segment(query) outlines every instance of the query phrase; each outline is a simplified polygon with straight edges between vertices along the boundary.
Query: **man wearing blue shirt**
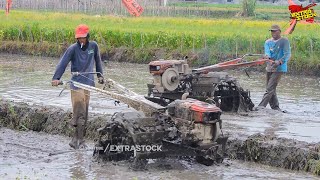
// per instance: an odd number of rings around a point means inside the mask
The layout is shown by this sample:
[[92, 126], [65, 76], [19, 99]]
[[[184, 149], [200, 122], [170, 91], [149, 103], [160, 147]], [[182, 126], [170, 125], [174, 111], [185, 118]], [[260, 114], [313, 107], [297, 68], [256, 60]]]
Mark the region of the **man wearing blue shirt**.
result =
[[272, 25], [270, 30], [271, 32], [272, 38], [266, 40], [264, 46], [265, 54], [265, 58], [269, 58], [273, 62], [267, 62], [267, 68], [266, 66], [267, 76], [266, 91], [260, 103], [257, 108], [257, 111], [261, 107], [266, 107], [269, 103], [271, 108], [278, 111], [285, 112], [280, 109], [276, 91], [276, 88], [280, 80], [282, 75], [287, 72], [287, 63], [289, 60], [291, 55], [291, 51], [290, 44], [287, 38], [281, 37], [281, 30], [279, 25]]
[[[72, 80], [78, 82], [95, 87], [93, 69], [95, 64], [99, 84], [104, 84], [103, 71], [102, 64], [98, 44], [94, 41], [89, 41], [89, 26], [82, 24], [76, 28], [75, 33], [75, 37], [77, 40], [77, 42], [68, 47], [56, 68], [56, 70], [52, 79], [52, 86], [58, 86], [61, 77], [65, 71], [65, 70], [70, 61], [71, 63], [71, 72], [77, 74], [72, 76]], [[71, 97], [73, 112], [73, 116], [72, 120], [70, 124], [74, 127], [74, 136], [69, 144], [72, 148], [77, 149], [82, 148], [86, 148], [84, 139], [86, 128], [87, 121], [88, 117], [88, 111], [90, 96], [90, 92], [86, 90], [77, 88], [70, 84], [71, 92]]]

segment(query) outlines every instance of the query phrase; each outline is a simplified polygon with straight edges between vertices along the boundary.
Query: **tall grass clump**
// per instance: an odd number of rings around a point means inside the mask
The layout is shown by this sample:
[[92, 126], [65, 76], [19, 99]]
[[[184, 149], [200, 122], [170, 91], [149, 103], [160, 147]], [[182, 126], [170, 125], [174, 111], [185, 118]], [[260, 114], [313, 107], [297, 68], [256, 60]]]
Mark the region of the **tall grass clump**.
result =
[[256, 6], [257, 1], [255, 0], [242, 0], [242, 16], [246, 17], [255, 16], [255, 12]]

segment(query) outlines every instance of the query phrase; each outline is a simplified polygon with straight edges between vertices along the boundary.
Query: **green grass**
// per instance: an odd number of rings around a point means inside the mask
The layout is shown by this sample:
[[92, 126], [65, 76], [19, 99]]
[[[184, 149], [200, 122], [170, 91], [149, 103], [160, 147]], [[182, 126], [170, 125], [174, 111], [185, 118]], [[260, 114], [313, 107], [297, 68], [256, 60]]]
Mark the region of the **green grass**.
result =
[[[166, 33], [172, 33], [194, 35], [201, 35], [205, 34], [214, 36], [218, 34], [221, 36], [244, 35], [249, 35], [262, 36], [266, 37], [270, 36], [268, 29], [271, 24], [276, 23], [288, 27], [288, 21], [264, 21], [245, 19], [241, 18], [239, 19], [235, 18], [231, 19], [208, 19], [192, 18], [194, 19], [184, 18], [158, 17], [142, 17], [138, 18], [128, 17], [103, 16], [99, 17], [87, 15], [44, 12], [40, 13], [36, 12], [22, 11], [12, 11], [9, 17], [6, 17], [2, 11], [0, 11], [0, 17], [2, 20], [0, 24], [1, 29], [5, 29], [11, 27], [17, 27], [24, 28], [29, 27], [45, 29], [72, 29], [80, 23], [87, 23], [92, 29], [104, 31], [109, 30], [115, 31], [130, 32], [157, 33], [161, 32]], [[320, 30], [319, 25], [309, 25], [299, 24], [294, 32], [294, 36], [307, 36], [312, 35], [319, 36], [317, 32]]]
[[[270, 37], [269, 27], [275, 23], [280, 24], [285, 30], [289, 25], [288, 21], [276, 21], [256, 20], [248, 18], [211, 19], [172, 17], [141, 17], [137, 18], [131, 17], [109, 16], [97, 16], [80, 14], [22, 11], [13, 10], [7, 18], [4, 11], [0, 11], [0, 40], [9, 41], [40, 42], [44, 41], [55, 44], [65, 43], [70, 44], [74, 42], [74, 28], [81, 23], [85, 23], [89, 25], [91, 29], [91, 39], [96, 40], [101, 46], [104, 45], [107, 49], [119, 47], [140, 48], [164, 48], [170, 51], [178, 50], [181, 52], [194, 51], [198, 52], [205, 48], [209, 48], [210, 57], [215, 59], [220, 60], [226, 57], [248, 53], [263, 53], [263, 42]], [[296, 65], [296, 69], [313, 68], [319, 68], [320, 60], [320, 24], [298, 24], [293, 34], [288, 36], [292, 46], [293, 61]], [[142, 57], [148, 58], [149, 56], [142, 54]], [[309, 49], [312, 45], [312, 51]]]
[[[198, 7], [215, 8], [223, 8], [227, 9], [230, 8], [239, 9], [241, 8], [241, 4], [217, 4], [199, 3], [191, 3], [193, 2], [186, 3], [180, 2], [178, 3], [169, 3], [168, 6], [185, 7]], [[281, 5], [263, 4], [257, 4], [256, 7], [257, 10], [264, 9], [272, 10], [273, 9], [277, 9], [288, 10], [288, 5]], [[312, 8], [315, 9], [320, 9], [320, 6], [316, 6]], [[300, 5], [299, 3], [296, 4]]]

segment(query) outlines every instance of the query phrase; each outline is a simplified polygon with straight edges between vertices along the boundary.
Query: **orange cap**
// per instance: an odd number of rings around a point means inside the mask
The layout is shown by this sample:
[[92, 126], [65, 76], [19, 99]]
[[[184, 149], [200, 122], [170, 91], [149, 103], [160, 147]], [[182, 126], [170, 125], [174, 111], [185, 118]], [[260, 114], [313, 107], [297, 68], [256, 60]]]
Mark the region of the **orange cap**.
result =
[[88, 26], [84, 24], [81, 24], [77, 26], [75, 30], [75, 38], [87, 37], [87, 36], [89, 32], [89, 28]]

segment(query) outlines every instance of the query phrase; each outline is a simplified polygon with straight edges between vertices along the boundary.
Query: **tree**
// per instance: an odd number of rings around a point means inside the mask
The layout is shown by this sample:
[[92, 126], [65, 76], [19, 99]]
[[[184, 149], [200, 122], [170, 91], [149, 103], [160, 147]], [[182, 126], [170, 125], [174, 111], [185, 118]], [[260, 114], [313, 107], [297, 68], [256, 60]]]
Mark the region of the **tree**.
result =
[[258, 1], [254, 0], [243, 0], [242, 3], [242, 10], [241, 15], [245, 17], [254, 16], [255, 16], [255, 14], [256, 2]]

